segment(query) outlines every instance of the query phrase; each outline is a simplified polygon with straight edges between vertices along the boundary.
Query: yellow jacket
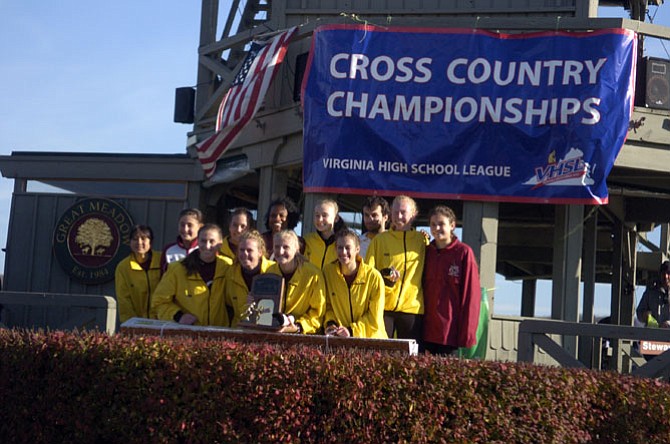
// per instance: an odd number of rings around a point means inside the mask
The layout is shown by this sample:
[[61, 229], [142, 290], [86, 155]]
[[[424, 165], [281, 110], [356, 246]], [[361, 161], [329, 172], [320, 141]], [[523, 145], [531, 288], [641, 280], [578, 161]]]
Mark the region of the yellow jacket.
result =
[[327, 264], [337, 260], [337, 254], [335, 242], [327, 246], [325, 242], [321, 237], [318, 232], [312, 232], [304, 236], [305, 244], [305, 257], [313, 264], [317, 266], [317, 268], [322, 269]]
[[[238, 324], [240, 316], [244, 311], [244, 308], [247, 303], [247, 297], [250, 291], [246, 284], [242, 275], [241, 266], [236, 260], [226, 273], [225, 286], [224, 292], [225, 296], [224, 300], [227, 312], [233, 315], [229, 321], [230, 326], [234, 327]], [[260, 273], [265, 273], [275, 262], [262, 256], [261, 261]]]
[[393, 286], [385, 286], [385, 310], [415, 314], [423, 314], [424, 309], [423, 303], [422, 279], [424, 264], [424, 259], [427, 240], [423, 233], [416, 231], [397, 231], [391, 230], [379, 234], [373, 238], [367, 251], [366, 258], [367, 263], [378, 270], [393, 266], [400, 272], [400, 277]]
[[229, 322], [227, 313], [223, 304], [224, 275], [229, 266], [221, 256], [217, 256], [215, 273], [210, 289], [198, 273], [191, 275], [187, 275], [187, 271], [181, 261], [170, 263], [167, 270], [156, 289], [152, 302], [152, 306], [157, 312], [159, 320], [173, 320], [175, 314], [179, 311], [197, 316], [197, 322], [193, 325], [204, 325], [227, 326]]
[[[285, 314], [294, 316], [296, 323], [299, 323], [302, 328], [302, 332], [306, 334], [312, 334], [317, 332], [321, 326], [326, 304], [325, 297], [325, 288], [323, 276], [319, 268], [308, 262], [306, 262], [298, 267], [289, 282], [285, 283], [285, 293], [283, 306], [280, 311]], [[282, 276], [279, 265], [275, 263], [267, 272]]]
[[384, 321], [384, 283], [381, 275], [377, 270], [364, 263], [360, 257], [357, 257], [358, 267], [357, 273], [352, 285], [348, 287], [338, 262], [325, 265], [323, 272], [326, 283], [326, 303], [325, 326], [332, 322], [350, 329], [354, 337], [387, 339]]
[[151, 262], [148, 270], [145, 271], [135, 259], [132, 253], [118, 264], [115, 271], [115, 290], [118, 308], [119, 319], [121, 323], [133, 317], [151, 318], [156, 320], [157, 316], [156, 311], [151, 309], [151, 303], [152, 295], [156, 288], [161, 278], [161, 270], [160, 263], [161, 255], [160, 251], [151, 250]]
[[223, 257], [230, 266], [235, 260], [236, 255], [232, 250], [229, 243], [229, 236], [225, 236], [221, 245], [221, 246], [219, 255]]

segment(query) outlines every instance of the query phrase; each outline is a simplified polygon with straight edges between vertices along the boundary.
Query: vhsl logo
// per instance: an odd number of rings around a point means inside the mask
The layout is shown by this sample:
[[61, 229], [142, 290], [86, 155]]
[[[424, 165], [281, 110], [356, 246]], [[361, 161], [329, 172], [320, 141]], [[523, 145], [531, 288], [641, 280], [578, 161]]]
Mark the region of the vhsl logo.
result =
[[581, 186], [592, 185], [594, 182], [590, 175], [592, 169], [589, 164], [584, 161], [582, 151], [576, 148], [571, 148], [565, 158], [557, 161], [555, 151], [552, 151], [549, 156], [547, 165], [535, 168], [535, 175], [525, 182], [524, 185], [533, 185], [532, 190], [543, 186], [553, 186], [557, 185], [568, 186]]

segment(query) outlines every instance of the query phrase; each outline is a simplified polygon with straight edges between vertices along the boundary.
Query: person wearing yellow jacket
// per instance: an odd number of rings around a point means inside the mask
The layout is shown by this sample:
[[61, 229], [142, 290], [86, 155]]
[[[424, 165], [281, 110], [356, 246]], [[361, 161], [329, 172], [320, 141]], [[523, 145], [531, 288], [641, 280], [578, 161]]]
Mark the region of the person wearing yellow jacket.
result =
[[400, 195], [394, 199], [391, 212], [392, 229], [380, 234], [373, 238], [366, 254], [366, 262], [381, 273], [385, 283], [385, 297], [384, 318], [387, 335], [391, 338], [414, 339], [420, 343], [422, 335], [422, 317], [424, 310], [422, 284], [425, 251], [428, 239], [425, 234], [414, 230], [412, 225], [418, 213], [416, 202], [408, 196]]
[[305, 244], [305, 257], [314, 265], [321, 269], [327, 264], [337, 260], [337, 253], [335, 247], [335, 233], [341, 229], [346, 227], [343, 221], [338, 214], [339, 210], [338, 203], [331, 199], [324, 199], [315, 204], [314, 215], [314, 225], [317, 230], [304, 236]]
[[220, 227], [214, 224], [205, 224], [198, 232], [198, 248], [181, 261], [171, 263], [156, 289], [152, 302], [152, 306], [157, 312], [159, 320], [172, 320], [181, 324], [225, 326], [229, 324], [228, 316], [223, 304], [224, 277], [229, 265], [219, 254], [223, 235]]
[[248, 297], [253, 279], [257, 275], [267, 272], [274, 262], [266, 258], [265, 251], [265, 244], [262, 236], [257, 230], [252, 230], [244, 233], [240, 236], [236, 260], [228, 270], [225, 279], [224, 300], [231, 327], [237, 326], [248, 302]]
[[299, 253], [300, 245], [298, 237], [292, 230], [284, 230], [274, 235], [273, 242], [276, 264], [271, 266], [268, 272], [284, 277], [285, 285], [285, 294], [280, 312], [287, 316], [288, 322], [280, 331], [310, 334], [317, 333], [321, 327], [326, 304], [324, 280], [320, 269], [308, 261]]
[[221, 254], [231, 266], [234, 261], [237, 256], [236, 255], [240, 237], [244, 232], [255, 229], [255, 222], [253, 218], [253, 214], [246, 208], [240, 207], [231, 211], [229, 216], [228, 229], [229, 234], [223, 239], [221, 247]]
[[143, 225], [136, 225], [131, 229], [130, 238], [131, 254], [118, 264], [115, 271], [115, 290], [118, 308], [119, 320], [122, 323], [133, 317], [150, 318], [154, 319], [158, 316], [151, 308], [152, 295], [160, 280], [161, 274], [161, 268], [160, 264], [161, 256], [160, 251], [152, 250], [153, 232], [149, 226]]
[[346, 337], [379, 338], [384, 339], [388, 338], [384, 325], [384, 283], [381, 275], [377, 270], [363, 262], [360, 256], [360, 243], [358, 235], [349, 229], [338, 232], [336, 236], [336, 245], [338, 257], [338, 262], [327, 264], [323, 270], [326, 286], [326, 295], [325, 334]]

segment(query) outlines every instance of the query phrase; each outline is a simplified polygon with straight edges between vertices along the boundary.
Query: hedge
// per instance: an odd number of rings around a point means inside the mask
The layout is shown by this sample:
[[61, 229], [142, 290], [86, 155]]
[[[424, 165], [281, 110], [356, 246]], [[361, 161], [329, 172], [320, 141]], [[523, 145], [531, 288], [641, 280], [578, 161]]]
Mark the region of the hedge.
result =
[[670, 436], [670, 385], [664, 382], [619, 375], [615, 373], [565, 369], [524, 364], [475, 361], [427, 356], [414, 357], [352, 350], [328, 353], [314, 348], [255, 345], [208, 339], [109, 336], [99, 333], [78, 333], [0, 330], [0, 442], [139, 443], [293, 442], [374, 443], [380, 442], [531, 443], [637, 443], [666, 442]]

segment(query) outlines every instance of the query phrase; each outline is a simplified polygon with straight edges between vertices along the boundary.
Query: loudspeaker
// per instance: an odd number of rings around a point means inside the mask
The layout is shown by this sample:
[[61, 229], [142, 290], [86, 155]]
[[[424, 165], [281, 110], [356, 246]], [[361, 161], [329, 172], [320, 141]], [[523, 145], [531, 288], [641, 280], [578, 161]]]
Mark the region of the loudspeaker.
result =
[[294, 102], [299, 102], [301, 99], [301, 85], [303, 80], [309, 53], [305, 53], [299, 54], [296, 58], [294, 79], [293, 98]]
[[651, 57], [647, 57], [642, 60], [638, 74], [637, 95], [636, 105], [650, 108], [670, 110], [670, 61]]
[[179, 88], [176, 88], [175, 97], [174, 122], [179, 123], [194, 123], [195, 89], [191, 87], [183, 87]]

